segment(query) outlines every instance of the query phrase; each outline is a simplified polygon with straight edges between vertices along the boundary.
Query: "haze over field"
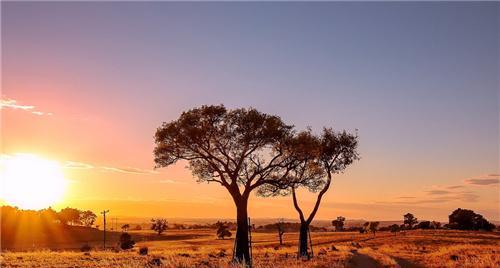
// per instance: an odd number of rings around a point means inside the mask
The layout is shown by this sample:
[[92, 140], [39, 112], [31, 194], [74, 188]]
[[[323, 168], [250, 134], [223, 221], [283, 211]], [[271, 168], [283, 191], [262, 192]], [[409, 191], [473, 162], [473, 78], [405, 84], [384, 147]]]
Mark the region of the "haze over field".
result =
[[[446, 221], [451, 211], [459, 207], [472, 209], [491, 220], [500, 220], [499, 120], [499, 3], [314, 3], [124, 3], [61, 3], [2, 2], [2, 163], [7, 163], [21, 154], [33, 155], [6, 167], [32, 172], [44, 183], [28, 196], [39, 198], [38, 190], [48, 194], [49, 200], [20, 200], [4, 189], [0, 194], [4, 203], [31, 209], [41, 204], [59, 209], [67, 206], [96, 211], [107, 209], [116, 217], [235, 218], [235, 207], [226, 190], [215, 184], [198, 184], [184, 161], [167, 168], [154, 169], [153, 152], [155, 131], [162, 123], [177, 119], [183, 111], [206, 104], [224, 104], [227, 108], [252, 107], [269, 114], [276, 114], [299, 130], [311, 126], [317, 133], [325, 126], [352, 131], [358, 128], [360, 161], [354, 163], [342, 174], [335, 176], [331, 188], [325, 196], [316, 219], [330, 220], [340, 214], [349, 219], [398, 220], [409, 210], [423, 219]], [[254, 218], [298, 218], [289, 197], [264, 198], [251, 195], [248, 214]], [[316, 195], [300, 191], [301, 202], [310, 210]], [[18, 177], [2, 176], [2, 184], [15, 187]], [[52, 184], [53, 174], [60, 174], [65, 182]]]

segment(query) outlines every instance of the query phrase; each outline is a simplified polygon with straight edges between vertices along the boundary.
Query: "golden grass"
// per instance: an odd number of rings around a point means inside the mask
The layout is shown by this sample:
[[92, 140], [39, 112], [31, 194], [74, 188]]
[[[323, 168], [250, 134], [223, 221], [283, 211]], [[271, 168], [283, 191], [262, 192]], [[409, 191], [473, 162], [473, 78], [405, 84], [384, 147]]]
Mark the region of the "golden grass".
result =
[[[435, 231], [410, 231], [405, 234], [377, 233], [377, 236], [355, 233], [313, 233], [313, 240], [315, 257], [310, 261], [296, 260], [296, 233], [285, 234], [285, 245], [279, 248], [276, 234], [268, 233], [255, 233], [253, 241], [254, 267], [285, 267], [289, 268], [302, 267], [366, 267], [370, 264], [384, 267], [500, 267], [500, 233], [471, 232], [439, 230]], [[177, 235], [182, 235], [188, 239], [176, 240], [139, 241], [134, 250], [128, 251], [92, 251], [87, 255], [81, 252], [67, 251], [1, 252], [0, 267], [146, 267], [159, 259], [162, 267], [237, 267], [230, 264], [233, 240], [216, 240], [211, 231], [193, 231], [178, 231]], [[149, 246], [149, 256], [142, 256], [137, 253], [140, 246]], [[185, 236], [191, 232], [194, 236]]]

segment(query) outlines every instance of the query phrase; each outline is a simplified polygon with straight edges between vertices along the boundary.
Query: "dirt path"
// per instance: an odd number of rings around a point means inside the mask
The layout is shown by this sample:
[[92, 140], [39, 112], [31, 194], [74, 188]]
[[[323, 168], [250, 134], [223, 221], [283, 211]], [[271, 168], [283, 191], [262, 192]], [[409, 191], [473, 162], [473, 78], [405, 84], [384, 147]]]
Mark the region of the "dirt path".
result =
[[349, 261], [348, 266], [350, 268], [376, 268], [381, 266], [376, 260], [367, 255], [359, 253], [355, 250], [351, 251], [354, 255], [353, 256]]

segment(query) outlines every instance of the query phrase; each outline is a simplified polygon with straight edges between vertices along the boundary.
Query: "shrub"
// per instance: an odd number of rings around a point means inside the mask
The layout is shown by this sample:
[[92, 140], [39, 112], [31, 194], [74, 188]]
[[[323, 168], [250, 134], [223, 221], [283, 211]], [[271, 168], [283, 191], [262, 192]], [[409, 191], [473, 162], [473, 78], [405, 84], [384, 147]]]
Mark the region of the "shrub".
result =
[[82, 252], [87, 252], [91, 251], [92, 247], [87, 243], [83, 245], [82, 245], [80, 249]]
[[147, 255], [148, 253], [148, 247], [141, 247], [139, 250], [139, 254], [142, 255]]
[[131, 235], [125, 232], [120, 235], [120, 248], [124, 250], [131, 249], [135, 245], [135, 241], [132, 240]]

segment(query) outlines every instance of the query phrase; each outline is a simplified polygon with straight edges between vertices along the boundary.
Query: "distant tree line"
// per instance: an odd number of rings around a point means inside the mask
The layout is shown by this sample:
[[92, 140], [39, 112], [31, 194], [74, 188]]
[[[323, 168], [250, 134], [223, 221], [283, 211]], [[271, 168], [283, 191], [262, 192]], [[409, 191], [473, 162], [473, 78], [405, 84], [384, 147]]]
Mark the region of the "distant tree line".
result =
[[82, 226], [90, 227], [94, 226], [95, 221], [97, 218], [96, 214], [89, 210], [81, 210], [67, 207], [57, 212], [50, 207], [42, 210], [23, 210], [10, 206], [2, 206], [1, 211], [2, 225], [12, 225], [19, 224], [23, 221], [40, 222], [44, 224], [49, 224], [58, 223], [63, 225]]
[[395, 233], [406, 230], [425, 229], [450, 229], [459, 230], [482, 231], [492, 231], [497, 227], [485, 219], [482, 215], [478, 214], [471, 210], [458, 208], [449, 215], [449, 222], [444, 225], [437, 221], [420, 221], [411, 213], [403, 214], [403, 224], [400, 225], [396, 224], [388, 225], [390, 226], [379, 227], [380, 223], [378, 222], [366, 222], [361, 226], [351, 226], [345, 229], [344, 224], [345, 218], [341, 216], [331, 222], [336, 231], [358, 231], [361, 233], [373, 233], [374, 235], [378, 231], [389, 231]]

